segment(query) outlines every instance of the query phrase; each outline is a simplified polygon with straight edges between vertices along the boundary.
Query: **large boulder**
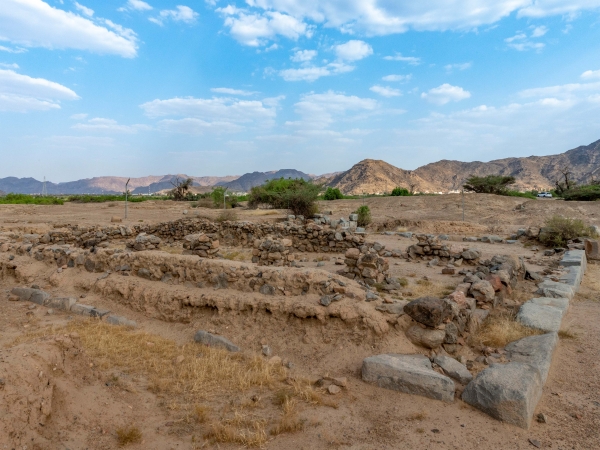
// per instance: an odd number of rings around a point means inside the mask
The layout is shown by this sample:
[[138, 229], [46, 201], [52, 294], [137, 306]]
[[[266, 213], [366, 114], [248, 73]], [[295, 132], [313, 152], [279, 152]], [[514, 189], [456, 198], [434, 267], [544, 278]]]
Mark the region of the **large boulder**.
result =
[[492, 285], [489, 281], [481, 280], [472, 284], [470, 289], [470, 293], [478, 302], [487, 303], [492, 303], [495, 298], [495, 293], [494, 289]]
[[406, 335], [413, 344], [422, 346], [427, 348], [434, 349], [438, 348], [444, 341], [447, 333], [443, 330], [431, 329], [426, 329], [422, 328], [418, 325], [414, 325], [406, 331]]
[[535, 408], [542, 394], [543, 383], [539, 371], [532, 365], [520, 362], [511, 362], [507, 364], [493, 364], [488, 368], [484, 369], [474, 380], [467, 385], [463, 393], [462, 398], [465, 402], [481, 410], [487, 414], [501, 421], [527, 429], [530, 425]]
[[381, 387], [411, 394], [423, 396], [447, 402], [454, 402], [455, 384], [451, 379], [434, 371], [428, 358], [422, 355], [411, 355], [383, 354], [366, 358], [363, 362], [362, 371], [362, 377], [364, 381], [374, 383]]
[[408, 303], [404, 308], [405, 313], [418, 322], [430, 327], [434, 328], [453, 318], [453, 308], [449, 301], [433, 297], [422, 297]]

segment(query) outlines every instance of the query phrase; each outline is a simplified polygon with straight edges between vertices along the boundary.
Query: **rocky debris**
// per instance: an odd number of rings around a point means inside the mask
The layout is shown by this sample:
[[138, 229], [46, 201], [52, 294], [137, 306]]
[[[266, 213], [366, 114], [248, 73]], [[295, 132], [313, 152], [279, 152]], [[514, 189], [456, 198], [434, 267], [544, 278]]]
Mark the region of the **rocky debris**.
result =
[[380, 257], [376, 251], [371, 252], [366, 248], [361, 249], [350, 249], [345, 253], [346, 259], [345, 258], [346, 269], [338, 271], [339, 274], [351, 279], [362, 282], [368, 285], [372, 285], [386, 281], [389, 264], [387, 259]]
[[190, 255], [196, 255], [205, 258], [213, 258], [217, 256], [220, 248], [220, 243], [216, 234], [197, 233], [195, 234], [185, 235], [183, 245], [184, 250], [183, 254]]
[[406, 330], [406, 335], [413, 344], [432, 349], [436, 349], [440, 347], [444, 341], [446, 334], [444, 330], [433, 329], [429, 328], [423, 328], [418, 325], [414, 325]]
[[511, 362], [507, 364], [494, 364], [480, 372], [476, 378], [467, 385], [462, 395], [464, 401], [497, 419], [526, 429], [530, 426], [535, 408], [541, 396], [543, 384], [539, 371], [532, 365], [520, 362]]
[[140, 251], [157, 249], [161, 243], [161, 239], [159, 237], [149, 234], [144, 233], [140, 233], [136, 238], [132, 240], [128, 240], [126, 243], [127, 248], [129, 248], [135, 251]]
[[[474, 265], [480, 256], [478, 251], [456, 246], [451, 246], [442, 242], [440, 236], [421, 234], [416, 235], [418, 243], [409, 246], [406, 250], [407, 256], [409, 260], [416, 260], [418, 259], [429, 260], [429, 265], [437, 265], [441, 262], [453, 264], [460, 260], [459, 266], [465, 261]], [[463, 254], [467, 256], [465, 259]]]
[[263, 240], [257, 239], [254, 242], [254, 247], [252, 251], [252, 262], [256, 263], [260, 266], [289, 266], [293, 264], [295, 260], [295, 256], [292, 252], [293, 248], [291, 239], [274, 239], [268, 238]]
[[454, 402], [455, 384], [451, 379], [433, 370], [430, 360], [426, 356], [417, 355], [383, 354], [366, 358], [363, 362], [362, 371], [362, 377], [364, 381], [374, 383], [380, 387], [415, 395], [419, 395], [447, 402]]
[[492, 285], [489, 281], [482, 280], [472, 283], [469, 294], [474, 297], [479, 304], [493, 303], [495, 299], [495, 291]]
[[452, 320], [454, 313], [452, 306], [447, 300], [433, 297], [422, 297], [408, 303], [404, 308], [405, 313], [411, 317], [414, 320], [426, 326], [434, 328], [447, 321]]
[[438, 355], [433, 358], [433, 362], [442, 368], [442, 369], [446, 375], [462, 384], [468, 384], [473, 378], [472, 374], [468, 370], [465, 365], [462, 364], [455, 359], [447, 356], [442, 355]]
[[201, 344], [211, 347], [223, 348], [231, 352], [239, 352], [240, 348], [235, 345], [224, 337], [212, 334], [203, 330], [199, 330], [194, 337], [194, 341]]

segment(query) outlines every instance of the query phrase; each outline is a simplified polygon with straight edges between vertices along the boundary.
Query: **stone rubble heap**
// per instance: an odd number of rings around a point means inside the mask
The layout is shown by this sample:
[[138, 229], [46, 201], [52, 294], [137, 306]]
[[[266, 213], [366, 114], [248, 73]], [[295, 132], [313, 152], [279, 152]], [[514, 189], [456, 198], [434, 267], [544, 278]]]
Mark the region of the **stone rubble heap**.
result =
[[292, 252], [292, 241], [289, 239], [271, 239], [267, 238], [262, 240], [258, 239], [254, 240], [254, 247], [252, 253], [252, 262], [256, 263], [260, 266], [286, 266], [295, 265], [295, 256]]
[[159, 237], [153, 235], [149, 235], [145, 233], [141, 233], [134, 239], [128, 240], [126, 243], [127, 248], [137, 251], [151, 250], [158, 249], [162, 241]]
[[184, 237], [183, 248], [184, 248], [183, 255], [196, 255], [205, 258], [214, 258], [219, 256], [220, 243], [216, 234], [211, 234], [200, 233], [196, 234], [191, 234]]
[[478, 250], [455, 245], [449, 245], [442, 242], [438, 236], [427, 234], [418, 234], [414, 236], [418, 239], [418, 243], [409, 246], [406, 251], [408, 260], [425, 260], [429, 261], [430, 265], [436, 265], [443, 262], [452, 266], [459, 267], [464, 262], [472, 265], [476, 265], [481, 255]]
[[[382, 283], [386, 280], [389, 267], [388, 261], [377, 253], [376, 248], [374, 246], [370, 249], [365, 248], [361, 249], [354, 248], [346, 250], [345, 259], [346, 268], [339, 271], [338, 273], [348, 278], [357, 280], [369, 285], [373, 285], [377, 283]], [[380, 252], [383, 252], [383, 246], [380, 246]]]

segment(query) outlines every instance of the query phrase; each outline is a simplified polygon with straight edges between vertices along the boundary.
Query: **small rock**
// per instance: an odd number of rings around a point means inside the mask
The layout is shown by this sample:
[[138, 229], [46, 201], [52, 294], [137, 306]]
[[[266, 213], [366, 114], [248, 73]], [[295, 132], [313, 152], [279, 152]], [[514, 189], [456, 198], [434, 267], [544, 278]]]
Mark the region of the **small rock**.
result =
[[54, 310], [50, 308], [50, 310], [49, 308], [46, 312], [47, 315], [51, 315], [54, 314]]
[[541, 448], [541, 444], [538, 440], [532, 439], [531, 438], [527, 441], [532, 445], [537, 448]]
[[267, 362], [267, 364], [271, 365], [280, 366], [282, 365], [282, 358], [278, 356], [272, 356]]
[[321, 261], [317, 263], [317, 267], [321, 267], [325, 266], [325, 263], [322, 261]]
[[536, 417], [537, 422], [542, 423], [547, 423], [547, 418], [545, 414], [541, 413], [538, 413]]
[[334, 385], [341, 387], [347, 387], [348, 382], [346, 377], [341, 377], [337, 378], [333, 378], [332, 381]]
[[262, 354], [267, 357], [271, 356], [272, 352], [271, 348], [267, 345], [263, 345], [262, 348]]
[[443, 342], [445, 338], [445, 330], [424, 329], [417, 325], [415, 325], [406, 330], [406, 335], [409, 339], [412, 342], [416, 345], [420, 345], [427, 348], [434, 349], [438, 348]]
[[341, 392], [341, 388], [334, 384], [331, 384], [327, 389], [329, 394], [334, 395], [338, 394]]
[[180, 364], [184, 361], [185, 357], [183, 355], [179, 355], [176, 359], [175, 362], [176, 364]]

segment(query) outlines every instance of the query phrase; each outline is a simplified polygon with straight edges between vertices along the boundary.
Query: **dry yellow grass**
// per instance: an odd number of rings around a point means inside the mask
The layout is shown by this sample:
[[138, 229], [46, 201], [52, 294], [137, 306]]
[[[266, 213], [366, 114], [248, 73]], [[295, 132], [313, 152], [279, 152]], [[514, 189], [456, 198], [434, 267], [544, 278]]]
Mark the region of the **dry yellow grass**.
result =
[[301, 431], [304, 429], [304, 422], [298, 418], [296, 409], [297, 401], [289, 398], [284, 400], [282, 407], [282, 415], [279, 422], [275, 427], [270, 430], [270, 435], [278, 435], [284, 433], [293, 433]]
[[116, 430], [118, 444], [122, 447], [131, 444], [140, 442], [142, 438], [142, 434], [138, 427], [130, 425], [126, 427], [120, 428]]
[[513, 313], [505, 312], [491, 312], [482, 324], [478, 331], [472, 337], [473, 341], [482, 345], [500, 348], [504, 347], [509, 343], [528, 336], [543, 334], [544, 332], [527, 327], [516, 321]]
[[252, 416], [248, 416], [236, 411], [232, 418], [224, 418], [218, 422], [213, 422], [204, 437], [215, 442], [226, 443], [235, 443], [250, 447], [262, 447], [268, 440], [266, 431], [267, 421], [259, 417]]
[[455, 286], [447, 284], [436, 283], [429, 280], [420, 279], [406, 287], [413, 294], [412, 297], [417, 298], [419, 297], [430, 296], [442, 298], [454, 291]]

